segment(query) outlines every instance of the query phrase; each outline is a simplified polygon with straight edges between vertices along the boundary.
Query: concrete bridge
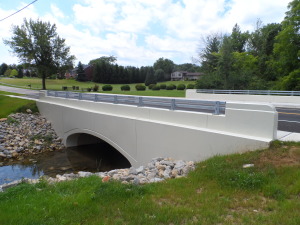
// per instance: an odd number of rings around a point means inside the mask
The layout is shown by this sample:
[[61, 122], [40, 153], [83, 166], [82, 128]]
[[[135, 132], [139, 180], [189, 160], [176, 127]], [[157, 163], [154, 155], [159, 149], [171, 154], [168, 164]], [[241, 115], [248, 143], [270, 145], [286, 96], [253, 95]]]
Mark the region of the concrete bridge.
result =
[[[226, 154], [258, 149], [267, 147], [270, 141], [276, 139], [278, 114], [273, 106], [265, 104], [243, 104], [212, 102], [208, 102], [203, 105], [203, 101], [201, 101], [203, 112], [198, 112], [194, 106], [188, 112], [183, 105], [183, 100], [166, 98], [153, 98], [157, 103], [156, 107], [150, 106], [147, 102], [147, 97], [141, 97], [127, 96], [130, 101], [121, 101], [124, 97], [114, 95], [84, 94], [65, 92], [47, 92], [41, 91], [37, 104], [40, 111], [50, 122], [67, 147], [95, 143], [104, 141], [111, 145], [129, 161], [132, 166], [146, 165], [153, 157], [170, 157], [177, 159], [200, 161], [218, 154]], [[113, 102], [106, 101], [105, 98], [113, 98]], [[193, 104], [198, 105], [195, 100]]]

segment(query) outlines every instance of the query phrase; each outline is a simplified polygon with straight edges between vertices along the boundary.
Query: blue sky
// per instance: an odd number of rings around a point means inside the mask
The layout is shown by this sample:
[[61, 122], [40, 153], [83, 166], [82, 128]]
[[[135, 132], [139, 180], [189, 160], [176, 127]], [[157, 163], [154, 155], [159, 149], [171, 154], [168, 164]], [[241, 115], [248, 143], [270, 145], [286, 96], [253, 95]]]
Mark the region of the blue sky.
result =
[[[67, 45], [71, 47], [71, 53], [77, 57], [76, 62], [88, 63], [92, 59], [104, 56], [115, 55], [118, 60], [118, 64], [124, 65], [141, 66], [152, 65], [160, 57], [171, 59], [177, 64], [192, 62], [192, 58], [197, 58], [197, 52], [202, 46], [202, 38], [212, 33], [227, 33], [231, 31], [234, 24], [238, 23], [243, 31], [254, 29], [258, 18], [262, 20], [264, 24], [275, 22], [279, 23], [283, 20], [288, 4], [291, 0], [50, 0], [39, 0], [24, 10], [0, 23], [0, 32], [3, 39], [8, 39], [11, 35], [11, 25], [21, 25], [24, 18], [39, 19], [57, 24], [57, 33], [66, 40]], [[0, 19], [6, 17], [34, 0], [0, 0]], [[18, 63], [18, 59], [9, 52], [9, 48], [0, 41], [0, 63], [4, 62], [8, 64]]]

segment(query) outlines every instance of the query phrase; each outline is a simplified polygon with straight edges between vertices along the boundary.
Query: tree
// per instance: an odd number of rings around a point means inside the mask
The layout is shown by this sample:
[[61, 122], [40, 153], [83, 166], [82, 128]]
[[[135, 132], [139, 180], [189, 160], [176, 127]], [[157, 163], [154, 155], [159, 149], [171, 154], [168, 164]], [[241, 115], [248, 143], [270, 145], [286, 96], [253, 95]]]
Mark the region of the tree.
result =
[[59, 37], [56, 31], [56, 24], [52, 25], [48, 22], [44, 22], [40, 20], [34, 21], [31, 18], [28, 22], [26, 18], [21, 26], [13, 26], [13, 37], [9, 40], [4, 40], [5, 44], [11, 47], [12, 51], [18, 56], [21, 61], [25, 63], [29, 63], [37, 68], [39, 74], [42, 78], [42, 89], [46, 89], [46, 85], [45, 81], [48, 76], [52, 74], [57, 72], [59, 68], [65, 65], [73, 65], [73, 61], [75, 57], [69, 54], [70, 48], [65, 45], [65, 39]]
[[17, 78], [23, 78], [24, 77], [23, 68], [18, 68], [18, 74]]
[[79, 61], [77, 68], [77, 81], [86, 81], [86, 78], [82, 63]]
[[218, 54], [222, 45], [222, 39], [223, 39], [222, 35], [218, 34], [219, 33], [216, 33], [209, 35], [205, 38], [202, 39], [202, 42], [205, 47], [200, 50], [199, 55], [200, 60], [202, 67], [203, 72], [208, 75], [216, 71], [218, 67], [218, 63], [219, 57], [218, 59]]
[[2, 63], [0, 67], [0, 75], [4, 75], [5, 71], [8, 69], [8, 65], [4, 63]]
[[111, 64], [115, 63], [117, 60], [118, 59], [114, 56], [112, 56], [106, 57], [108, 56], [103, 56], [101, 57], [96, 59], [90, 60], [89, 65], [94, 65], [101, 62], [107, 62], [105, 63]]
[[170, 80], [171, 74], [172, 73], [175, 66], [174, 62], [173, 61], [169, 59], [160, 58], [157, 60], [156, 61], [153, 66], [154, 70], [162, 69], [164, 72], [164, 79], [166, 80]]
[[12, 69], [7, 69], [4, 74], [4, 76], [9, 77], [11, 73]]
[[245, 50], [245, 45], [247, 40], [249, 36], [248, 32], [244, 33], [242, 33], [238, 24], [235, 24], [235, 25], [232, 30], [231, 37], [230, 35], [231, 43], [233, 51], [238, 52], [244, 52]]
[[233, 49], [230, 37], [226, 36], [225, 36], [223, 40], [222, 48], [220, 50], [220, 57], [218, 63], [218, 72], [224, 81], [224, 88], [227, 89], [232, 85], [229, 81], [229, 78], [232, 73], [233, 55], [232, 56]]
[[10, 75], [10, 77], [17, 77], [18, 75], [18, 71], [16, 69], [12, 69]]
[[291, 73], [291, 72], [300, 68], [300, 9], [300, 0], [294, 0], [288, 4], [288, 9], [290, 9], [286, 12], [286, 16], [282, 23], [282, 29], [279, 33], [276, 38], [276, 42], [274, 48], [274, 54], [278, 57], [279, 69], [279, 73], [285, 76]]
[[175, 66], [174, 70], [176, 71], [180, 71], [195, 72], [199, 72], [201, 68], [201, 67], [191, 63], [185, 63], [183, 64], [175, 65]]
[[147, 72], [146, 80], [145, 81], [145, 85], [148, 86], [151, 84], [155, 84], [157, 83], [155, 78], [154, 75], [154, 71], [152, 67], [150, 67]]
[[156, 70], [154, 75], [156, 80], [159, 81], [164, 81], [164, 71], [161, 69], [157, 69], [159, 70]]

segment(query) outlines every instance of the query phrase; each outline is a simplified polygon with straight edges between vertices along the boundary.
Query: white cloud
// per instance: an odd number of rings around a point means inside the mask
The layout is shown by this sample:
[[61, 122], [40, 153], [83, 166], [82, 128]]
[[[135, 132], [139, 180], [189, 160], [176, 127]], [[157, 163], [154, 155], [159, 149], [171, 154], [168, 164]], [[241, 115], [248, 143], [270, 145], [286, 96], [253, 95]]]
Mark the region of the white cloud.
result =
[[[39, 15], [34, 5], [2, 22], [0, 31], [3, 38], [9, 38], [11, 34], [10, 30], [11, 24], [18, 25], [22, 23], [25, 16], [35, 19], [39, 17], [43, 20], [57, 24], [57, 31], [60, 36], [66, 39], [66, 44], [71, 47], [71, 53], [84, 63], [88, 63], [92, 59], [103, 56], [115, 55], [119, 64], [139, 66], [150, 65], [160, 57], [168, 58], [177, 63], [190, 62], [190, 58], [197, 55], [196, 51], [202, 36], [215, 32], [230, 32], [235, 23], [238, 23], [243, 31], [254, 29], [257, 19], [260, 18], [264, 24], [275, 22], [281, 22], [285, 15], [284, 13], [290, 0], [253, 0], [249, 1], [243, 0], [184, 0], [178, 1], [166, 0], [83, 0], [73, 5], [69, 5], [70, 12], [63, 12], [59, 4], [68, 4], [63, 1], [55, 4], [41, 3], [50, 6], [47, 14]], [[14, 63], [18, 61], [8, 53], [8, 48], [0, 41], [0, 62]], [[8, 15], [17, 9], [7, 11], [0, 9], [0, 15]], [[23, 3], [18, 9], [26, 5]], [[72, 21], [66, 22], [72, 17]]]
[[53, 16], [54, 15], [58, 18], [65, 18], [65, 16], [63, 12], [54, 4], [52, 4], [50, 5]]

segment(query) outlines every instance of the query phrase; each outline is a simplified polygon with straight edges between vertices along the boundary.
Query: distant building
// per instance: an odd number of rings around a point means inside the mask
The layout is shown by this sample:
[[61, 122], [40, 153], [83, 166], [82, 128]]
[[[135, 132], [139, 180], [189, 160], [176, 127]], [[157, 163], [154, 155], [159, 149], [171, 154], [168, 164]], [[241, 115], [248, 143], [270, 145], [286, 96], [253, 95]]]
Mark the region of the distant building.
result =
[[[83, 68], [85, 73], [86, 79], [87, 81], [91, 81], [93, 78], [93, 66], [89, 65], [84, 65], [83, 63]], [[78, 68], [77, 67], [71, 70], [66, 72], [65, 74], [65, 78], [68, 79], [72, 78], [77, 79], [77, 70]]]
[[185, 80], [196, 80], [200, 78], [200, 77], [204, 75], [203, 73], [199, 73], [183, 71], [176, 71], [171, 74], [171, 79], [172, 81]]

